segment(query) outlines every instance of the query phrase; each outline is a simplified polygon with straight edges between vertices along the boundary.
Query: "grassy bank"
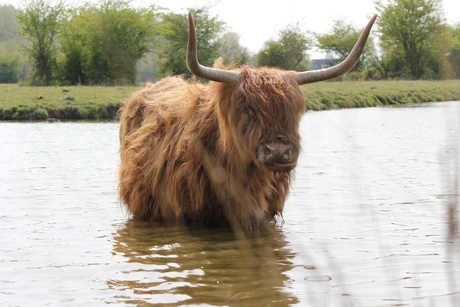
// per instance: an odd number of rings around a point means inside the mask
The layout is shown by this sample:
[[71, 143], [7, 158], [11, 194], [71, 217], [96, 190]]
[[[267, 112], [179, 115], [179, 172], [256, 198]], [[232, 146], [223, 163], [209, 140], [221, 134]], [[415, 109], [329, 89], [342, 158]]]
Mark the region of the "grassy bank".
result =
[[460, 80], [447, 80], [443, 81], [362, 81], [326, 82], [316, 83], [303, 86], [303, 90], [306, 98], [307, 109], [312, 110], [318, 110], [346, 108], [369, 107], [391, 105], [401, 105], [415, 103], [447, 101], [460, 100]]
[[50, 118], [65, 119], [92, 119], [115, 118], [122, 100], [130, 96], [133, 92], [138, 90], [141, 86], [135, 87], [96, 87], [82, 86], [60, 87], [34, 87], [14, 85], [0, 84], [0, 90], [1, 94], [0, 99], [0, 119], [46, 119]]
[[[138, 90], [142, 86], [124, 87], [33, 87], [2, 84], [0, 88], [1, 93], [0, 100], [0, 120], [8, 120], [47, 119], [51, 118], [64, 119], [92, 119], [115, 118], [122, 100], [130, 96], [133, 92]], [[460, 80], [450, 80], [446, 81], [406, 81], [322, 82], [302, 86], [306, 100], [307, 110], [321, 110], [343, 108], [366, 107], [440, 101], [460, 100]]]

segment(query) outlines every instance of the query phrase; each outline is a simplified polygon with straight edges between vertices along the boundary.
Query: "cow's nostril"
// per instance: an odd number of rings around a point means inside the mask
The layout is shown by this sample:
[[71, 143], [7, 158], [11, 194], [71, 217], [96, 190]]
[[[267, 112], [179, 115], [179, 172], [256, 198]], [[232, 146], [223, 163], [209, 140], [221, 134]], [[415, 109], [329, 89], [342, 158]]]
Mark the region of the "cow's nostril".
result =
[[297, 159], [296, 152], [293, 148], [293, 143], [282, 143], [274, 141], [275, 142], [269, 142], [260, 144], [257, 150], [257, 159], [261, 162], [269, 165], [278, 164], [283, 164], [290, 163]]
[[265, 145], [264, 155], [268, 162], [274, 162], [286, 160], [290, 157], [288, 153], [289, 149], [289, 145], [288, 145], [277, 143], [273, 144], [269, 144]]
[[266, 146], [264, 153], [265, 157], [269, 157], [272, 153], [272, 149], [268, 146]]

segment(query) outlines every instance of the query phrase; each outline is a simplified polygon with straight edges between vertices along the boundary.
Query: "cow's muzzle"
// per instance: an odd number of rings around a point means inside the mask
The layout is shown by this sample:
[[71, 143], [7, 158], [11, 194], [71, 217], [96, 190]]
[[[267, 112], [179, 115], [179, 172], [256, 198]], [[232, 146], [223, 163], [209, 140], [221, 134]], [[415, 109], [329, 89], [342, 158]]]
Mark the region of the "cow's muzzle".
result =
[[273, 142], [268, 142], [260, 144], [257, 149], [257, 158], [260, 163], [263, 164], [271, 170], [275, 172], [288, 172], [292, 170], [297, 164], [298, 152], [291, 143], [279, 141]]

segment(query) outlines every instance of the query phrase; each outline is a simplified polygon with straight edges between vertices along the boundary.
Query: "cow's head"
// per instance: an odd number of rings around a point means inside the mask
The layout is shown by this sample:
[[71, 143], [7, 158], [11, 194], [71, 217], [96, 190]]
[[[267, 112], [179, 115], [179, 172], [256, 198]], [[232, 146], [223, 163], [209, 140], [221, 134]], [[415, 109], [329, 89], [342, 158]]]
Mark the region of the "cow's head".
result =
[[191, 73], [201, 78], [221, 83], [212, 85], [219, 88], [212, 92], [216, 95], [220, 123], [223, 127], [225, 143], [235, 148], [242, 163], [251, 162], [260, 167], [276, 172], [289, 172], [296, 166], [300, 148], [300, 138], [298, 130], [300, 119], [305, 110], [304, 97], [299, 85], [327, 80], [341, 76], [351, 70], [359, 59], [372, 26], [377, 16], [373, 17], [364, 30], [348, 57], [342, 62], [332, 67], [320, 70], [300, 72], [286, 71], [274, 68], [250, 68], [246, 66], [236, 70], [225, 70], [220, 61], [214, 68], [202, 66], [198, 61], [197, 54], [195, 28], [192, 16], [189, 12], [189, 36], [187, 54], [187, 66]]
[[226, 132], [231, 135], [232, 146], [238, 146], [238, 152], [258, 166], [276, 172], [288, 172], [296, 166], [300, 148], [299, 123], [302, 115], [305, 111], [305, 103], [303, 93], [290, 73], [277, 69], [265, 67], [259, 68], [251, 68], [244, 66], [238, 71], [239, 81], [232, 89], [231, 99], [226, 101], [224, 96], [219, 102], [219, 110], [222, 120], [226, 125]]

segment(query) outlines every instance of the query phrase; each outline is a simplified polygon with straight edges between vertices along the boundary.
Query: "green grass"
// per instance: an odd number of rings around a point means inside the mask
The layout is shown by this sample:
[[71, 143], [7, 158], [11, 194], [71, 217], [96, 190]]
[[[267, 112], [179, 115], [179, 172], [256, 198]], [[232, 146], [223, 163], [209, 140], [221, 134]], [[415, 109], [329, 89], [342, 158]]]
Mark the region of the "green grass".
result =
[[347, 108], [370, 107], [388, 105], [400, 105], [416, 103], [460, 100], [460, 80], [448, 80], [444, 81], [363, 81], [323, 82], [306, 85], [302, 87], [306, 101], [307, 109], [312, 110], [318, 110]]
[[[94, 119], [115, 118], [122, 101], [141, 88], [141, 86], [105, 87], [96, 86], [46, 87], [35, 87], [0, 84], [0, 119], [12, 119], [16, 120], [33, 119], [33, 120], [54, 118], [63, 119]], [[315, 83], [302, 86], [305, 96], [307, 110], [320, 110], [346, 108], [369, 107], [388, 105], [399, 105], [415, 103], [460, 100], [460, 80], [447, 80], [445, 81], [344, 81], [340, 82], [334, 81]]]
[[141, 86], [133, 87], [108, 87], [96, 86], [92, 87], [86, 86], [56, 87], [35, 87], [0, 84], [0, 90], [1, 94], [0, 99], [0, 119], [45, 119], [49, 118], [70, 119], [92, 119], [115, 118], [122, 100], [127, 98], [135, 91], [139, 90]]

